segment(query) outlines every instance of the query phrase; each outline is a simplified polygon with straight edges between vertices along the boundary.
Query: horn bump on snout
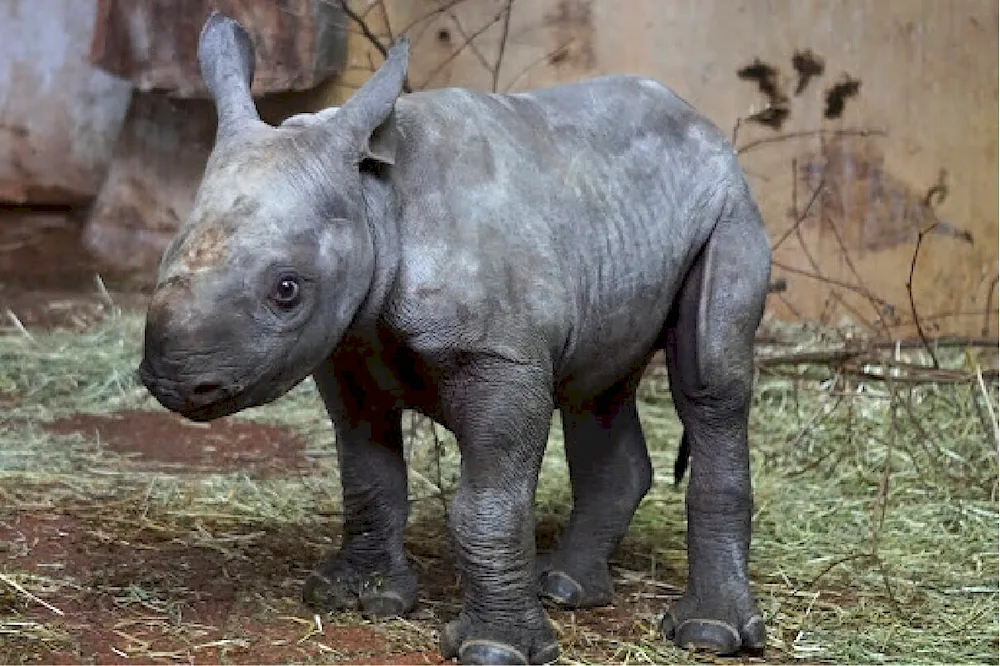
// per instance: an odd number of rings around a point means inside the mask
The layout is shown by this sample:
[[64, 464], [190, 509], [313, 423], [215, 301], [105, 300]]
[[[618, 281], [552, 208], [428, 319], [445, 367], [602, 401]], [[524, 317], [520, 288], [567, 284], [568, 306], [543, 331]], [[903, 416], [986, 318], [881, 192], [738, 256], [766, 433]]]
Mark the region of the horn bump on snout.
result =
[[158, 331], [166, 329], [174, 313], [176, 304], [181, 303], [190, 298], [191, 294], [190, 278], [185, 275], [179, 275], [170, 278], [158, 285], [151, 298], [147, 308], [147, 331]]
[[225, 136], [231, 134], [247, 121], [260, 120], [252, 97], [251, 90], [255, 69], [255, 50], [251, 37], [238, 22], [216, 10], [212, 12], [206, 20], [199, 37], [198, 56], [202, 78], [216, 104], [219, 120], [219, 136]]
[[229, 234], [217, 224], [209, 224], [195, 230], [182, 247], [182, 251], [175, 264], [189, 273], [217, 266], [225, 260], [225, 254], [229, 240]]

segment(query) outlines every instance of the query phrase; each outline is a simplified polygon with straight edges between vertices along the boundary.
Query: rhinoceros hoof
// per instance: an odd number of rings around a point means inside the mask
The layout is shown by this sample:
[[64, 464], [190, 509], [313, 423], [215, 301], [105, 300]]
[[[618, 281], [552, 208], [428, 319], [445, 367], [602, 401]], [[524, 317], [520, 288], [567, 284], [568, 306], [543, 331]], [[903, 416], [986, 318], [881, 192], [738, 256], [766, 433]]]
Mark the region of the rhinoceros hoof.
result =
[[362, 573], [335, 560], [324, 565], [311, 573], [303, 587], [303, 599], [306, 604], [315, 609], [324, 611], [359, 610], [363, 615], [374, 618], [387, 618], [405, 615], [416, 605], [417, 589], [415, 578], [409, 569], [392, 573], [374, 572]]
[[496, 625], [475, 621], [464, 613], [447, 625], [441, 631], [440, 646], [441, 654], [446, 659], [457, 658], [460, 664], [544, 664], [555, 660], [559, 655], [559, 646], [552, 629], [542, 614], [538, 627], [530, 628], [523, 626]]
[[673, 641], [678, 648], [711, 653], [718, 656], [731, 656], [743, 652], [758, 654], [763, 652], [766, 642], [766, 631], [762, 618], [752, 605], [745, 609], [731, 609], [724, 614], [708, 613], [705, 608], [700, 608], [685, 595], [666, 613], [661, 622], [661, 630], [665, 638]]
[[586, 608], [610, 604], [613, 598], [613, 583], [606, 564], [602, 563], [587, 567], [587, 571], [577, 571], [572, 562], [564, 562], [556, 555], [540, 556], [538, 561], [540, 593], [542, 600], [566, 609]]

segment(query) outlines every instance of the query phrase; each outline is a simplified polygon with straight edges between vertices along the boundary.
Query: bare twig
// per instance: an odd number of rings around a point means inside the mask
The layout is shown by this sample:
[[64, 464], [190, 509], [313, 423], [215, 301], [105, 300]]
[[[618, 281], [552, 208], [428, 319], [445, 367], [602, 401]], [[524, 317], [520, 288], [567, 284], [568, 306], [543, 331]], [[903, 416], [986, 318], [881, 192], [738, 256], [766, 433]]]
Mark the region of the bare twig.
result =
[[444, 68], [458, 57], [470, 43], [484, 33], [495, 24], [502, 20], [507, 12], [507, 6], [505, 8], [496, 13], [487, 23], [466, 37], [458, 47], [433, 70], [428, 75], [424, 81], [418, 86], [425, 89]]
[[925, 350], [931, 358], [934, 369], [939, 368], [940, 364], [936, 354], [931, 345], [918, 314], [913, 291], [913, 281], [920, 250], [922, 244], [924, 239], [929, 232], [933, 230], [937, 223], [935, 223], [924, 229], [919, 232], [913, 254], [911, 260], [908, 279], [906, 285], [906, 290], [908, 295], [911, 311], [918, 336], [922, 342]]
[[[801, 226], [808, 217], [813, 206], [825, 189], [826, 182], [824, 175], [814, 189], [804, 210], [799, 213], [798, 198], [798, 173], [797, 160], [793, 159], [792, 164], [793, 175], [792, 210], [796, 218], [793, 224], [774, 246], [774, 250], [793, 233], [798, 239], [802, 254], [807, 260], [816, 275], [823, 274], [819, 263], [814, 257], [802, 233]], [[827, 306], [832, 306], [834, 301], [869, 328], [877, 331], [877, 327], [868, 322], [867, 318], [850, 305], [837, 291], [831, 289]], [[884, 334], [888, 336], [889, 330], [882, 312], [885, 302], [875, 298], [868, 290], [856, 291], [870, 303]], [[851, 269], [859, 285], [862, 281], [851, 260], [846, 246], [833, 222], [821, 216], [828, 227], [832, 229], [846, 262]]]
[[808, 589], [812, 587], [824, 576], [838, 566], [854, 560], [867, 560], [872, 558], [871, 553], [858, 553], [838, 558], [831, 562], [801, 588]]
[[864, 297], [873, 299], [873, 300], [886, 307], [889, 303], [879, 298], [863, 287], [825, 276], [817, 272], [811, 272], [793, 267], [778, 261], [772, 261], [773, 265], [785, 271], [807, 277], [834, 286], [840, 287], [858, 294]]
[[[851, 257], [851, 254], [844, 241], [836, 224], [828, 216], [821, 214], [821, 218], [826, 224], [831, 231], [840, 249], [841, 255], [845, 263], [859, 285], [864, 283]], [[869, 303], [883, 329], [883, 334], [889, 336], [889, 327], [885, 319], [883, 312], [884, 300], [881, 304], [872, 297], [870, 292], [863, 295]], [[825, 182], [825, 178], [821, 183]]]
[[[928, 384], [943, 385], [947, 384], [951, 385], [968, 384], [973, 383], [976, 379], [974, 374], [953, 371], [946, 374], [930, 375], [932, 374], [924, 374], [904, 375], [893, 379], [898, 384], [915, 385]], [[844, 368], [841, 372], [869, 381], [884, 381], [887, 379], [882, 375], [852, 368]], [[998, 372], [994, 371], [989, 375], [990, 381], [996, 381]], [[988, 375], [984, 373], [984, 381]]]
[[775, 295], [797, 320], [803, 321], [807, 320], [802, 313], [792, 304], [790, 300], [785, 297], [783, 293], [777, 292]]
[[847, 361], [855, 359], [865, 353], [865, 349], [837, 349], [835, 350], [823, 350], [802, 352], [788, 355], [756, 358], [756, 363], [762, 367], [769, 367], [785, 365], [816, 364], [841, 364]]
[[[799, 228], [808, 217], [814, 204], [817, 201], [825, 186], [825, 178], [822, 178], [814, 189], [805, 207], [801, 212], [795, 211], [795, 219], [793, 223], [772, 246], [772, 251], [778, 249], [790, 235], [797, 233]], [[793, 202], [793, 208], [797, 207]]]
[[511, 19], [513, 0], [507, 0], [506, 8], [496, 61], [492, 73], [492, 92], [498, 92], [499, 88], [499, 78], [509, 33], [509, 28]]
[[[387, 48], [378, 37], [371, 29], [365, 19], [365, 15], [361, 15], [350, 8], [348, 0], [340, 0], [340, 5], [347, 16], [356, 24], [367, 41], [385, 58], [388, 52]], [[393, 40], [391, 27], [389, 24], [388, 14], [385, 8], [382, 0], [377, 3], [382, 5], [382, 12], [385, 18], [386, 28], [389, 34], [391, 44]], [[412, 92], [408, 77], [404, 77], [403, 91], [407, 93]]]
[[[469, 41], [468, 45], [473, 54], [484, 68], [488, 71], [492, 71], [493, 67], [479, 49], [476, 45], [474, 41]], [[469, 39], [469, 36], [460, 20], [458, 16], [452, 9], [447, 12], [449, 17], [454, 23], [459, 33], [463, 40]]]
[[437, 424], [431, 419], [429, 419], [434, 440], [435, 460], [436, 467], [435, 471], [436, 477], [435, 481], [440, 491], [440, 499], [442, 507], [442, 515], [448, 517], [448, 501], [444, 489], [441, 462], [443, 455], [443, 444], [439, 436], [437, 429]]
[[6, 314], [8, 318], [18, 331], [30, 341], [30, 342], [35, 343], [35, 339], [32, 335], [26, 328], [17, 316], [11, 309], [7, 308], [6, 310]]
[[508, 92], [528, 74], [532, 70], [540, 64], [549, 60], [554, 56], [563, 52], [575, 41], [575, 38], [570, 38], [554, 49], [531, 61], [504, 86], [503, 92]]
[[732, 130], [731, 141], [732, 147], [736, 150], [735, 146], [737, 145], [738, 134], [742, 124], [743, 117], [737, 117]]
[[[973, 347], [984, 348], [996, 348], [1000, 345], [1000, 341], [996, 338], [979, 338], [956, 336], [948, 336], [935, 339], [935, 347], [939, 348], [969, 348]], [[875, 348], [913, 348], [922, 347], [922, 341], [916, 340], [899, 340], [897, 341], [873, 341], [868, 343], [870, 347]]]
[[832, 407], [828, 408], [826, 404], [822, 404], [817, 408], [804, 425], [800, 427], [796, 435], [790, 438], [787, 443], [788, 449], [793, 449], [810, 433], [816, 431], [817, 426], [836, 412], [843, 400], [843, 395], [838, 395]]
[[[846, 377], [854, 377], [872, 381], [886, 382], [890, 379], [886, 375], [866, 369], [879, 366], [888, 368], [896, 375], [891, 379], [897, 384], [917, 385], [922, 384], [975, 384], [980, 374], [984, 381], [997, 381], [998, 370], [972, 372], [957, 369], [937, 368], [919, 363], [907, 362], [897, 358], [886, 358], [885, 349], [896, 349], [922, 347], [920, 343], [896, 343], [890, 347], [886, 342], [872, 341], [861, 343], [852, 343], [850, 346], [774, 355], [758, 355], [755, 359], [755, 368], [768, 374], [785, 376], [789, 373], [777, 369], [792, 366], [827, 366]], [[972, 340], [970, 342], [992, 342], [985, 340]], [[954, 344], [961, 341], [948, 341]]]
[[99, 274], [94, 275], [95, 284], [99, 295], [104, 302], [109, 308], [116, 309], [116, 306], [113, 299], [107, 289], [103, 280]]
[[990, 321], [992, 317], [997, 311], [989, 307], [994, 293], [1000, 280], [998, 277], [993, 277], [988, 288], [985, 302], [986, 308], [983, 321], [982, 332], [983, 337], [989, 335]]
[[871, 551], [873, 556], [877, 557], [878, 535], [883, 526], [887, 507], [892, 465], [892, 458], [897, 432], [898, 423], [897, 412], [897, 395], [890, 366], [886, 363], [883, 367], [883, 373], [886, 378], [887, 387], [891, 397], [889, 408], [890, 415], [886, 444], [886, 450], [882, 476], [879, 483], [874, 507], [873, 524], [871, 539]]
[[927, 190], [923, 202], [925, 207], [932, 210], [942, 204], [949, 194], [949, 189], [947, 183], [947, 170], [941, 169], [939, 173], [938, 181]]
[[429, 20], [443, 13], [449, 12], [460, 5], [470, 0], [450, 0], [421, 16], [413, 20], [401, 29], [399, 34], [409, 34], [412, 29], [421, 23]]
[[345, 13], [358, 27], [364, 36], [379, 52], [384, 58], [387, 54], [387, 48], [383, 45], [381, 41], [372, 31], [366, 21], [364, 16], [360, 15], [349, 7], [349, 0], [340, 0], [340, 5]]
[[771, 136], [751, 141], [736, 149], [738, 154], [744, 154], [763, 146], [776, 143], [780, 143], [791, 140], [820, 136], [886, 136], [887, 132], [879, 129], [861, 128], [854, 129], [849, 128], [840, 130], [816, 130], [786, 133], [776, 136]]
[[892, 470], [892, 460], [898, 428], [897, 407], [898, 395], [892, 379], [889, 367], [887, 365], [882, 367], [886, 378], [887, 388], [890, 395], [889, 414], [890, 418], [887, 435], [885, 460], [873, 508], [870, 548], [871, 555], [880, 573], [887, 598], [898, 615], [902, 617], [907, 617], [896, 597], [890, 584], [888, 572], [879, 554], [879, 535], [884, 524], [889, 498], [889, 492]]
[[380, 8], [390, 43], [395, 41], [387, 9], [384, 0], [380, 0], [375, 4]]

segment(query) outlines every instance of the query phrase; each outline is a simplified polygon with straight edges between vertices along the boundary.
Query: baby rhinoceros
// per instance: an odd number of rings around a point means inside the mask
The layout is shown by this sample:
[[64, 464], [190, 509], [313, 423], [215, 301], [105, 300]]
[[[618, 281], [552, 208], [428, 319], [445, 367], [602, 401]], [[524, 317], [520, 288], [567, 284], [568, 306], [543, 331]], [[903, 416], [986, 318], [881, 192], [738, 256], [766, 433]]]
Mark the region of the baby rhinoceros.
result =
[[[686, 591], [664, 615], [661, 631], [679, 645], [727, 655], [763, 649], [766, 632], [747, 580], [752, 508], [748, 437], [753, 335], [762, 315], [770, 271], [769, 240], [733, 150], [720, 130], [672, 92], [650, 79], [613, 75], [514, 95], [443, 89], [401, 94], [408, 61], [407, 41], [396, 42], [380, 69], [340, 108], [294, 117], [277, 128], [260, 121], [250, 92], [255, 58], [250, 36], [235, 21], [215, 12], [202, 29], [198, 51], [202, 75], [218, 109], [218, 134], [189, 218], [165, 252], [147, 318], [140, 378], [160, 403], [192, 420], [207, 421], [275, 400], [311, 374], [336, 430], [345, 515], [341, 548], [311, 574], [302, 593], [309, 605], [326, 610], [356, 608], [379, 617], [406, 614], [417, 601], [417, 583], [403, 547], [408, 508], [400, 413], [407, 408], [431, 417], [455, 434], [461, 453], [461, 476], [449, 516], [463, 587], [463, 610], [441, 630], [441, 653], [466, 663], [542, 663], [557, 658], [560, 648], [541, 601], [576, 608], [608, 604], [614, 598], [608, 562], [653, 478], [636, 404], [636, 386], [656, 350], [665, 350], [673, 398], [690, 448], [691, 472], [686, 499], [689, 576]], [[532, 504], [552, 414], [560, 410], [573, 496], [573, 511], [554, 552], [536, 560]]]

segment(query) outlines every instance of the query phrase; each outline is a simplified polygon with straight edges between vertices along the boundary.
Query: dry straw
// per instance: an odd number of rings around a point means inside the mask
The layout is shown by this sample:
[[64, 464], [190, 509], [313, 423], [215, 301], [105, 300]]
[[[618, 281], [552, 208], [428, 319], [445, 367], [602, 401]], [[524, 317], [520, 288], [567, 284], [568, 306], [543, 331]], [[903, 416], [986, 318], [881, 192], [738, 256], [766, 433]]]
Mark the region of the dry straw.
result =
[[[879, 663], [976, 663], [996, 658], [998, 629], [996, 374], [981, 369], [974, 349], [937, 348], [940, 369], [927, 376], [928, 359], [924, 350], [840, 343], [826, 331], [767, 325], [767, 343], [758, 346], [760, 369], [751, 418], [751, 447], [755, 493], [752, 581], [770, 632], [768, 661]], [[201, 553], [209, 564], [238, 578], [247, 611], [266, 627], [294, 627], [289, 616], [305, 623], [291, 660], [339, 661], [351, 657], [328, 632], [365, 621], [351, 614], [315, 619], [296, 599], [303, 576], [337, 538], [340, 506], [332, 434], [310, 381], [273, 404], [236, 417], [287, 426], [303, 435], [317, 472], [261, 479], [242, 473], [197, 474], [145, 472], [103, 446], [97, 437], [55, 436], [44, 425], [66, 414], [159, 409], [135, 380], [142, 323], [139, 314], [114, 311], [84, 330], [28, 330], [15, 324], [0, 331], [0, 395], [5, 395], [0, 435], [0, 523], [38, 514], [73, 521], [88, 542], [124, 545], [148, 556], [162, 549], [166, 561]], [[655, 366], [642, 386], [640, 406], [657, 476], [615, 561], [618, 611], [552, 612], [567, 662], [681, 663], [698, 659], [664, 644], [655, 628], [658, 615], [683, 589], [685, 572], [683, 489], [673, 486], [672, 465], [680, 433], [661, 366]], [[81, 579], [55, 567], [43, 575], [0, 561], [0, 662], [18, 661], [76, 644], [75, 602], [94, 594], [112, 600], [127, 618], [137, 611], [177, 641], [167, 649], [148, 637], [151, 625], [117, 627], [108, 650], [142, 660], [228, 654], [248, 638], [201, 626], [190, 605], [208, 593], [168, 569], [120, 568], [114, 580]], [[409, 540], [425, 601], [416, 617], [372, 626], [391, 649], [404, 653], [434, 649], [439, 622], [455, 614], [458, 600], [443, 514], [457, 482], [459, 456], [452, 437], [409, 414], [404, 419], [411, 470], [412, 513]], [[569, 487], [556, 419], [536, 498], [540, 546], [548, 547], [569, 509]], [[11, 552], [31, 544], [0, 543]]]

